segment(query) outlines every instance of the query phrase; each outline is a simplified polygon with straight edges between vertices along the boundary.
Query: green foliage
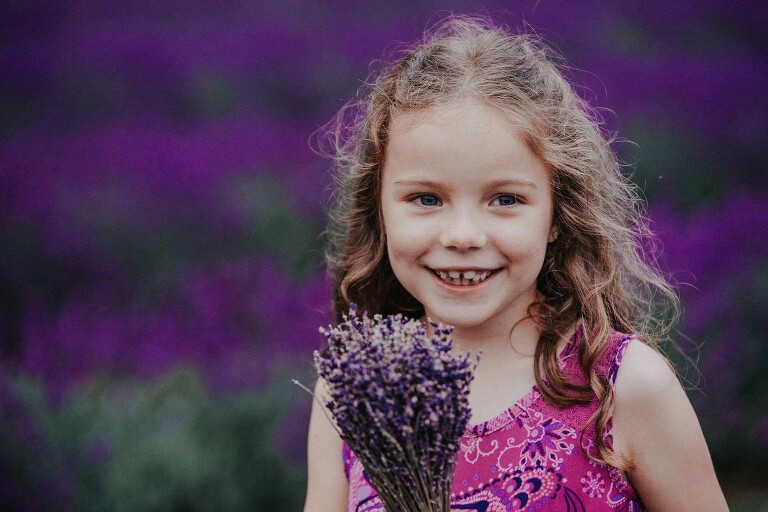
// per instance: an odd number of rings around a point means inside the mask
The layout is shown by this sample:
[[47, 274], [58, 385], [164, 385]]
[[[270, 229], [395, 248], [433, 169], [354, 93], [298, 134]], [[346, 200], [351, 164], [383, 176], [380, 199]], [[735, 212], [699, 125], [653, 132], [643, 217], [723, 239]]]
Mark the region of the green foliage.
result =
[[619, 144], [622, 159], [631, 166], [633, 180], [640, 188], [649, 201], [672, 199], [678, 205], [691, 210], [700, 205], [715, 201], [721, 194], [722, 176], [718, 175], [718, 168], [709, 161], [696, 140], [688, 132], [686, 128], [670, 122], [662, 126], [657, 119], [652, 125], [647, 119], [637, 118], [627, 121], [626, 136], [633, 144]]
[[[0, 390], [3, 407], [0, 407], [0, 463], [2, 483], [6, 489], [0, 488], [0, 501], [3, 505], [3, 510], [12, 508], [17, 504], [24, 503], [31, 510], [61, 510], [61, 505], [56, 506], [57, 493], [56, 476], [64, 466], [59, 450], [52, 446], [52, 440], [47, 439], [42, 435], [47, 431], [56, 429], [51, 427], [52, 419], [49, 413], [42, 387], [37, 383], [21, 378], [11, 379], [0, 373]], [[7, 487], [12, 490], [9, 496]], [[39, 493], [44, 488], [47, 492]]]
[[293, 204], [296, 200], [291, 198], [285, 186], [266, 176], [255, 176], [241, 175], [230, 182], [229, 186], [224, 188], [221, 200], [236, 212], [239, 217], [246, 220], [246, 228], [241, 247], [246, 250], [274, 256], [285, 262], [295, 276], [302, 277], [317, 266], [322, 259], [322, 247], [319, 234], [325, 221], [323, 216], [298, 215]]
[[731, 495], [726, 492], [726, 496], [731, 512], [768, 512], [768, 495], [765, 491], [761, 492], [754, 492], [749, 490], [747, 491], [736, 491]]
[[188, 89], [190, 109], [193, 113], [202, 112], [206, 117], [215, 118], [222, 118], [235, 109], [238, 104], [242, 102], [242, 98], [238, 97], [239, 92], [234, 84], [224, 75], [217, 73], [213, 70], [202, 70], [194, 76]]
[[[305, 483], [302, 471], [290, 464], [274, 445], [274, 435], [295, 391], [287, 379], [280, 389], [276, 387], [226, 396], [216, 396], [207, 392], [194, 371], [183, 370], [155, 384], [100, 381], [67, 399], [56, 408], [45, 406], [38, 386], [28, 382], [16, 384], [35, 429], [39, 429], [45, 444], [26, 446], [26, 456], [13, 458], [28, 462], [23, 475], [24, 484], [29, 490], [49, 488], [55, 480], [71, 488], [71, 509], [79, 511], [221, 511], [296, 510], [300, 508]], [[0, 443], [7, 448], [9, 439], [0, 434]], [[58, 505], [44, 504], [45, 510], [58, 510]]]
[[[727, 360], [717, 369], [729, 379], [719, 379], [719, 384], [726, 389], [715, 389], [710, 392], [714, 399], [709, 402], [732, 410], [728, 415], [729, 423], [723, 426], [723, 413], [717, 414], [701, 407], [694, 396], [693, 404], [701, 410], [700, 417], [714, 441], [710, 449], [713, 457], [721, 468], [744, 479], [741, 473], [747, 472], [749, 479], [763, 482], [768, 473], [765, 463], [768, 445], [764, 431], [768, 416], [768, 403], [765, 399], [768, 394], [768, 348], [765, 343], [765, 313], [768, 309], [768, 266], [755, 266], [740, 280], [735, 279], [726, 298], [726, 303], [739, 305], [738, 313], [728, 312], [728, 318], [722, 318], [722, 324], [732, 323], [739, 326], [738, 336], [730, 336], [738, 340], [738, 344], [733, 343]], [[725, 329], [719, 338], [728, 340], [731, 333]]]

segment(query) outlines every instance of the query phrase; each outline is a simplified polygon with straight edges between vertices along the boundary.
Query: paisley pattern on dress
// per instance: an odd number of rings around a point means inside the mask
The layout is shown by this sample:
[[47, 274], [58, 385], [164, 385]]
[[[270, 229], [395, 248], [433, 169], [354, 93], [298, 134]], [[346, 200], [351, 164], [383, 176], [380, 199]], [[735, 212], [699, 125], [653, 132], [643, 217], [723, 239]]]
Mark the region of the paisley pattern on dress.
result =
[[523, 428], [524, 435], [516, 439], [512, 437], [507, 439], [507, 446], [500, 453], [496, 464], [503, 469], [511, 469], [515, 467], [544, 465], [551, 464], [558, 468], [563, 463], [562, 454], [571, 455], [575, 445], [566, 441], [570, 439], [576, 439], [576, 433], [574, 429], [553, 418], [544, 418], [540, 412], [529, 409], [518, 416], [517, 425]]
[[[461, 440], [452, 488], [451, 509], [485, 512], [518, 511], [564, 511], [569, 512], [616, 511], [637, 512], [645, 510], [631, 485], [617, 468], [592, 461], [584, 452], [595, 453], [594, 428], [585, 424], [598, 405], [597, 401], [560, 410], [545, 401], [535, 385], [532, 390], [509, 408], [490, 420], [468, 428]], [[384, 511], [383, 507], [361, 464], [345, 443], [342, 457], [350, 485], [348, 512]], [[613, 387], [626, 347], [634, 336], [613, 332], [610, 344], [597, 368]], [[586, 378], [575, 356], [584, 332], [579, 328], [560, 355], [560, 364], [565, 375], [573, 382], [584, 383]], [[611, 445], [610, 423], [604, 439]]]

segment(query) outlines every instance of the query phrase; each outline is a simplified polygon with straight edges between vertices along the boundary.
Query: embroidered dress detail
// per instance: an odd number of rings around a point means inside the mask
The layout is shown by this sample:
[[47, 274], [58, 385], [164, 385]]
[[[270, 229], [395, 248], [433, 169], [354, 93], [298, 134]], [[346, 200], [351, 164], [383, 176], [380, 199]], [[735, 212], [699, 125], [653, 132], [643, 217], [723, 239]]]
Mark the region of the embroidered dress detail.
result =
[[[559, 409], [546, 402], [535, 385], [531, 390], [510, 407], [492, 419], [469, 427], [462, 437], [452, 488], [452, 510], [466, 510], [482, 512], [511, 511], [517, 510], [585, 512], [615, 511], [636, 512], [645, 510], [632, 487], [615, 467], [594, 462], [585, 455], [585, 450], [595, 455], [594, 426], [587, 426], [588, 420], [599, 404], [595, 398], [591, 403]], [[384, 511], [383, 507], [362, 465], [345, 443], [342, 455], [349, 484], [348, 512]], [[626, 348], [633, 336], [613, 332], [609, 345], [598, 364], [598, 370], [613, 387]], [[559, 363], [566, 377], [575, 383], [587, 383], [586, 376], [578, 363], [578, 347], [583, 339], [583, 330], [579, 328], [559, 355]], [[610, 447], [612, 439], [609, 422], [605, 438]]]

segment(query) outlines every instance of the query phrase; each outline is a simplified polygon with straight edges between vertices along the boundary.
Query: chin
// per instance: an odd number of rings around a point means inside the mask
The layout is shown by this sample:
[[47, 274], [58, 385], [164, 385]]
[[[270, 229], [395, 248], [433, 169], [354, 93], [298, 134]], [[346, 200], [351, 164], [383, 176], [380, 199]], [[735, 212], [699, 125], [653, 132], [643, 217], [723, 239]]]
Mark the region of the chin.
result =
[[456, 327], [463, 328], [469, 328], [478, 326], [489, 320], [490, 316], [487, 312], [477, 311], [467, 311], [466, 306], [459, 308], [439, 308], [435, 310], [427, 310], [427, 315], [431, 320], [436, 321]]

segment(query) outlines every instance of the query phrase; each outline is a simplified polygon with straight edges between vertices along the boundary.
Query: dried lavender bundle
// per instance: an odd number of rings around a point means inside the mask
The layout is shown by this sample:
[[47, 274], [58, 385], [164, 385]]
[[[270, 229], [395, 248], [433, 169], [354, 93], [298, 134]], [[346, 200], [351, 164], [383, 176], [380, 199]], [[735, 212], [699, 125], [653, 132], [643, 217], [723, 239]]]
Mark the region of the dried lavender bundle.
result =
[[319, 329], [327, 337], [328, 351], [314, 353], [314, 360], [319, 376], [326, 382], [329, 395], [326, 405], [336, 422], [342, 436], [365, 468], [386, 509], [390, 512], [448, 512], [450, 508], [450, 493], [459, 441], [470, 420], [469, 388], [476, 362], [467, 354], [452, 353], [451, 328], [433, 322], [434, 334], [429, 337], [425, 323], [397, 316], [357, 316], [354, 304], [350, 313], [339, 326]]

